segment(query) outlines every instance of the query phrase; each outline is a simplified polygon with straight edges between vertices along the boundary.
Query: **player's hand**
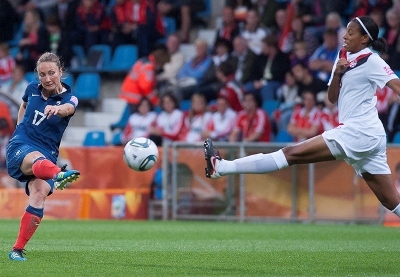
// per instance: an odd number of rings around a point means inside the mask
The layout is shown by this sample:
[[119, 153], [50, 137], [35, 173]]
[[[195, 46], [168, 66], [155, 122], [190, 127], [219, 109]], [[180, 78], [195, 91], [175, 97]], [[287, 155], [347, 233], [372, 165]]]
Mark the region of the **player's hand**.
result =
[[60, 109], [60, 106], [47, 105], [44, 110], [44, 113], [48, 120], [52, 115], [57, 115]]
[[346, 59], [342, 58], [340, 59], [339, 59], [336, 65], [335, 72], [337, 74], [341, 74], [346, 70], [349, 65], [348, 61]]

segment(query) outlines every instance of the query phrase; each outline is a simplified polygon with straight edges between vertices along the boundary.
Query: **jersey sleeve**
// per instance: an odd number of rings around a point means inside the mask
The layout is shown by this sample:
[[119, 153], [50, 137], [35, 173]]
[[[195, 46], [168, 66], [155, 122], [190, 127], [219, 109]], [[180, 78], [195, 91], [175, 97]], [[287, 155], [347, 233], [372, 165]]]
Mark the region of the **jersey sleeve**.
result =
[[397, 79], [398, 77], [397, 76], [386, 62], [376, 54], [372, 54], [369, 58], [368, 63], [368, 67], [374, 69], [368, 71], [368, 79], [374, 82], [381, 88], [385, 87], [387, 83], [388, 82], [393, 79]]
[[69, 103], [73, 105], [75, 109], [76, 109], [78, 105], [78, 101], [79, 102], [77, 97], [73, 95], [69, 96], [71, 97], [65, 102], [68, 103]]

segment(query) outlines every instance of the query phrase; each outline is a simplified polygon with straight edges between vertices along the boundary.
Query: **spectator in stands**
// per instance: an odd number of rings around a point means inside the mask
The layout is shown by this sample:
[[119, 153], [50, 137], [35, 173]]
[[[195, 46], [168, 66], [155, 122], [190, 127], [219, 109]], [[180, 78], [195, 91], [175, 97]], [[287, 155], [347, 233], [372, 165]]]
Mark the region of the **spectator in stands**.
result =
[[387, 128], [387, 136], [388, 142], [392, 142], [395, 135], [399, 130], [400, 132], [400, 98], [398, 95], [394, 94], [389, 100], [390, 105], [389, 106]]
[[216, 40], [214, 53], [212, 56], [212, 62], [204, 78], [203, 84], [196, 91], [206, 96], [207, 102], [217, 99], [217, 94], [223, 85], [218, 78], [216, 74], [217, 68], [223, 63], [230, 63], [233, 71], [236, 69], [234, 65], [233, 57], [231, 56], [232, 46], [229, 40], [222, 39]]
[[8, 0], [0, 0], [0, 24], [1, 28], [0, 37], [0, 43], [7, 42], [12, 40], [14, 36], [14, 29], [17, 25], [18, 19], [16, 12], [14, 8]]
[[[360, 0], [355, 2], [355, 9], [351, 17], [352, 18], [359, 16], [361, 16], [368, 15], [371, 11], [376, 10], [386, 11], [390, 8], [392, 7], [393, 3], [398, 3], [397, 1], [383, 0], [377, 0], [373, 1], [367, 0]], [[340, 11], [339, 14], [341, 14]]]
[[25, 12], [30, 9], [35, 9], [39, 10], [42, 18], [44, 20], [50, 15], [53, 9], [57, 4], [57, 0], [24, 0], [22, 1], [23, 7], [23, 11]]
[[158, 85], [159, 95], [161, 95], [172, 86], [176, 85], [178, 81], [177, 76], [179, 71], [182, 67], [185, 61], [185, 56], [180, 50], [181, 41], [178, 34], [174, 33], [169, 35], [167, 39], [166, 44], [167, 49], [170, 56], [170, 62], [165, 63], [160, 73], [156, 75]]
[[309, 91], [304, 91], [302, 94], [302, 107], [295, 109], [292, 114], [287, 130], [289, 134], [293, 136], [297, 142], [303, 141], [309, 138], [316, 136], [320, 131], [320, 111], [316, 104], [316, 96], [313, 92]]
[[151, 127], [154, 123], [156, 121], [157, 115], [153, 110], [153, 106], [150, 100], [146, 97], [142, 97], [139, 102], [137, 107], [137, 111], [129, 116], [128, 122], [123, 131], [121, 135], [121, 142], [123, 146], [129, 141], [135, 138], [140, 137], [149, 137], [150, 133]]
[[349, 4], [349, 0], [334, 0], [336, 1], [326, 0], [313, 1], [304, 0], [297, 1], [297, 7], [298, 15], [302, 17], [303, 22], [306, 26], [319, 27], [324, 27], [325, 19], [330, 12], [336, 12], [340, 14], [344, 14], [344, 12], [347, 8]]
[[138, 56], [140, 57], [147, 56], [155, 46], [156, 42], [165, 35], [165, 30], [158, 12], [154, 1], [138, 0], [117, 0], [116, 5], [113, 7], [111, 15], [111, 24], [112, 22], [110, 37], [110, 43], [114, 49], [121, 44], [130, 44], [135, 43], [138, 47]]
[[230, 135], [229, 141], [233, 142], [237, 141], [254, 142], [258, 141], [263, 142], [269, 142], [270, 140], [271, 127], [270, 122], [268, 116], [264, 110], [260, 108], [262, 103], [260, 97], [256, 94], [250, 93], [246, 93], [244, 96], [243, 105], [244, 109], [240, 112], [238, 114], [236, 123]]
[[70, 33], [64, 31], [61, 27], [61, 23], [56, 15], [50, 15], [46, 20], [46, 26], [50, 36], [50, 51], [55, 54], [56, 54], [62, 58], [62, 61], [65, 67], [68, 68], [70, 67], [70, 63], [73, 55], [71, 41], [70, 37]]
[[268, 35], [262, 42], [262, 54], [258, 57], [254, 67], [252, 81], [244, 85], [245, 92], [260, 93], [262, 97], [262, 101], [276, 99], [276, 91], [284, 81], [286, 72], [290, 70], [290, 62], [289, 55], [279, 50], [278, 41], [274, 35]]
[[76, 11], [80, 3], [80, 0], [58, 0], [58, 1], [57, 5], [53, 7], [50, 13], [50, 15], [55, 15], [59, 19], [61, 26], [62, 31], [68, 33], [71, 40], [72, 38], [73, 40], [74, 32], [77, 27], [76, 28], [75, 21], [75, 17]]
[[195, 92], [198, 87], [204, 84], [205, 79], [207, 72], [210, 68], [213, 62], [211, 56], [208, 52], [208, 43], [204, 40], [198, 39], [194, 42], [195, 46], [195, 56], [186, 62], [185, 63], [178, 73], [178, 84], [175, 90], [177, 95], [178, 99], [190, 99]]
[[299, 95], [298, 86], [292, 72], [288, 71], [285, 75], [285, 82], [278, 88], [277, 93], [277, 98], [280, 102], [278, 108], [274, 114], [274, 121], [276, 125], [277, 130], [287, 130], [287, 128], [291, 118], [292, 112], [295, 106], [301, 104], [301, 99]]
[[320, 120], [321, 125], [320, 129], [320, 133], [334, 128], [338, 126], [339, 126], [338, 109], [336, 102], [335, 104], [334, 104], [329, 101], [327, 93], [323, 93], [324, 99], [324, 106], [321, 111]]
[[16, 65], [12, 73], [12, 78], [1, 85], [1, 90], [5, 93], [15, 102], [20, 104], [22, 100], [22, 97], [28, 85], [28, 83], [25, 78], [25, 70], [23, 66], [21, 65]]
[[338, 46], [341, 48], [344, 42], [344, 41], [343, 37], [346, 32], [346, 28], [343, 24], [343, 22], [341, 16], [336, 12], [330, 12], [327, 16], [325, 20], [325, 30], [331, 29], [337, 31], [338, 42]]
[[105, 41], [106, 33], [104, 25], [106, 18], [105, 8], [99, 0], [82, 0], [76, 11], [75, 24], [77, 31], [76, 43], [80, 44], [84, 47], [85, 53], [88, 53], [89, 48], [93, 45], [101, 43]]
[[324, 35], [323, 44], [319, 47], [317, 49], [312, 55], [309, 60], [309, 64], [308, 65], [309, 69], [313, 71], [316, 78], [318, 78], [327, 83], [329, 80], [330, 76], [334, 63], [339, 51], [343, 44], [339, 46], [338, 41], [337, 31], [334, 29], [328, 29], [324, 31]]
[[134, 64], [122, 83], [121, 90], [119, 97], [125, 100], [129, 107], [131, 113], [137, 112], [137, 105], [142, 97], [148, 97], [154, 106], [158, 104], [158, 98], [155, 91], [157, 84], [156, 77], [156, 73], [163, 68], [163, 67], [170, 59], [168, 51], [165, 47], [159, 47], [153, 51], [149, 56], [141, 58]]
[[205, 10], [205, 5], [204, 0], [161, 0], [158, 4], [158, 10], [162, 16], [167, 16], [174, 17], [177, 21], [180, 28], [180, 36], [183, 43], [190, 43], [190, 33], [192, 20], [196, 13]]
[[388, 63], [392, 70], [400, 70], [400, 53], [399, 49], [400, 43], [400, 18], [398, 13], [396, 9], [392, 8], [386, 12], [386, 20], [388, 27], [386, 31], [382, 37], [386, 39], [388, 46], [388, 52], [381, 55], [384, 60]]
[[389, 107], [396, 101], [398, 97], [391, 88], [385, 86], [385, 87], [381, 89], [381, 88], [377, 87], [376, 94], [377, 101], [376, 105], [376, 108], [378, 112], [379, 119], [381, 120], [386, 132], [387, 133], [389, 111]]
[[379, 30], [378, 34], [378, 38], [382, 37], [386, 30], [385, 14], [385, 12], [381, 10], [374, 10], [370, 12], [369, 16], [377, 23]]
[[237, 113], [230, 108], [228, 99], [221, 95], [216, 101], [216, 111], [212, 115], [211, 119], [208, 125], [206, 130], [203, 131], [201, 135], [202, 139], [211, 138], [216, 141], [228, 141], [231, 131], [232, 131], [236, 121], [236, 117]]
[[223, 62], [217, 67], [216, 71], [216, 75], [222, 86], [218, 94], [218, 98], [223, 97], [227, 101], [230, 108], [237, 112], [241, 111], [243, 109], [242, 104], [244, 91], [243, 90], [239, 83], [235, 80], [234, 75], [235, 69], [231, 62]]
[[310, 91], [314, 93], [316, 97], [316, 95], [321, 92], [326, 92], [327, 90], [327, 83], [313, 76], [307, 66], [304, 65], [300, 63], [299, 63], [292, 66], [292, 70], [293, 76], [294, 76], [299, 87], [299, 92], [301, 93], [304, 91]]
[[156, 121], [150, 129], [150, 138], [158, 145], [162, 145], [162, 142], [167, 141], [174, 141], [179, 140], [183, 126], [183, 118], [184, 114], [179, 108], [179, 104], [177, 99], [172, 92], [166, 92], [160, 99], [162, 111], [158, 115]]
[[262, 41], [268, 34], [267, 30], [261, 26], [260, 22], [260, 18], [257, 10], [253, 9], [252, 9], [248, 11], [246, 19], [245, 25], [241, 33], [241, 35], [247, 42], [249, 49], [251, 49], [255, 54], [260, 55], [262, 51]]
[[263, 27], [269, 28], [276, 27], [277, 25], [276, 18], [275, 16], [277, 12], [280, 8], [285, 8], [285, 3], [282, 4], [275, 0], [255, 0], [254, 7], [256, 9], [257, 9], [261, 19], [261, 23]]
[[276, 36], [279, 42], [282, 40], [284, 40], [285, 33], [285, 29], [287, 22], [287, 21], [292, 20], [288, 18], [288, 14], [286, 9], [282, 8], [280, 9], [278, 9], [275, 14], [275, 26], [274, 26], [269, 29], [270, 33]]
[[19, 42], [19, 52], [16, 57], [17, 63], [22, 64], [27, 72], [34, 71], [36, 66], [36, 62], [40, 55], [45, 52], [50, 50], [50, 39], [49, 34], [45, 26], [41, 22], [38, 10], [34, 9], [30, 9], [25, 12], [23, 22], [24, 29], [23, 33], [22, 38]]
[[400, 162], [398, 162], [395, 167], [395, 180], [394, 184], [397, 190], [400, 192]]
[[14, 127], [16, 122], [13, 121], [8, 106], [5, 102], [0, 101], [0, 187], [9, 188], [16, 188], [16, 180], [12, 178], [7, 174], [6, 165], [6, 151], [9, 140], [15, 128]]
[[210, 122], [212, 115], [211, 113], [207, 111], [207, 104], [205, 96], [198, 93], [194, 93], [191, 98], [191, 106], [189, 111], [185, 113], [184, 120], [184, 126], [183, 131], [184, 129], [182, 140], [188, 142], [193, 142], [202, 141], [202, 132], [206, 130]]
[[308, 67], [308, 64], [310, 56], [307, 51], [307, 44], [305, 41], [299, 40], [294, 43], [294, 48], [290, 56], [291, 65], [292, 67], [300, 62], [303, 66]]
[[236, 66], [235, 76], [235, 80], [239, 82], [242, 85], [250, 81], [254, 64], [257, 58], [256, 54], [249, 48], [245, 39], [241, 36], [236, 36], [233, 41], [233, 52], [232, 54], [234, 62]]
[[10, 55], [9, 47], [7, 43], [5, 41], [4, 43], [0, 43], [0, 87], [7, 81], [11, 79], [12, 77], [12, 72], [15, 67], [16, 63], [14, 58]]
[[234, 17], [237, 22], [245, 22], [245, 19], [246, 21], [248, 11], [252, 8], [253, 4], [251, 0], [225, 0], [225, 6], [227, 6], [233, 9], [234, 13]]
[[221, 27], [217, 30], [216, 35], [216, 42], [220, 39], [224, 39], [229, 41], [233, 44], [233, 39], [238, 35], [240, 34], [240, 29], [235, 18], [234, 9], [230, 6], [225, 6], [222, 11], [222, 20]]

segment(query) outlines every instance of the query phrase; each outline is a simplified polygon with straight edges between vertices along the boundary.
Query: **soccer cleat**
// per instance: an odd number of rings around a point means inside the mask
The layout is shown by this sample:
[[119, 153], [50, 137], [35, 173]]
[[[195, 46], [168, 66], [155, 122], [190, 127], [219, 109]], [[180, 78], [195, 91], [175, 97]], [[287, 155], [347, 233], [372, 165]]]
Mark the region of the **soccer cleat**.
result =
[[58, 174], [57, 173], [53, 179], [54, 181], [54, 185], [55, 189], [63, 190], [69, 183], [79, 178], [80, 172], [76, 170], [65, 170], [65, 165]]
[[216, 169], [218, 165], [221, 160], [221, 158], [218, 151], [214, 149], [212, 140], [208, 138], [204, 143], [204, 150], [205, 158], [207, 165], [205, 169], [206, 175], [206, 177], [211, 178], [220, 178], [221, 176]]
[[19, 261], [24, 261], [28, 260], [23, 256], [25, 250], [23, 249], [13, 249], [8, 253], [10, 254], [8, 256], [10, 260]]

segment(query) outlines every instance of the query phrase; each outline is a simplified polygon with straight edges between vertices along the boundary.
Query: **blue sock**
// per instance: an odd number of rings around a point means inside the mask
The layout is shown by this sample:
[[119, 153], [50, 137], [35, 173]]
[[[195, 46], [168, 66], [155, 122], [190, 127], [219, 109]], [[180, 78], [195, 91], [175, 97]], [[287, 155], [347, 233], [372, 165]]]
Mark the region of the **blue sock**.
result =
[[44, 208], [35, 208], [29, 205], [28, 206], [26, 209], [26, 211], [41, 218], [43, 218], [44, 210]]

